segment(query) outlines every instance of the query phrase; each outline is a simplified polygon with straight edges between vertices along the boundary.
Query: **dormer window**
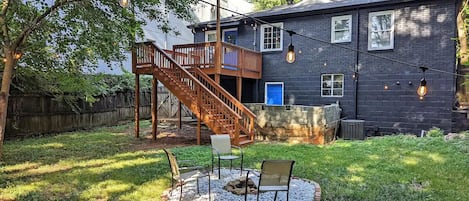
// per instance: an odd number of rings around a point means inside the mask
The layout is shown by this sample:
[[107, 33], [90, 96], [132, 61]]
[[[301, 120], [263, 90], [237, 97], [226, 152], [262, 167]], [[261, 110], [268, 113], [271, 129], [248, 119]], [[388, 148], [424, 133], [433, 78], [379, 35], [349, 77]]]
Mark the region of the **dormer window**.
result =
[[369, 13], [369, 19], [368, 40], [368, 50], [379, 50], [394, 49], [394, 13], [392, 10], [390, 11], [373, 12]]
[[332, 17], [331, 22], [331, 41], [332, 43], [351, 42], [352, 24], [352, 16], [350, 15], [346, 15], [344, 16], [340, 16]]
[[283, 35], [283, 30], [282, 32], [283, 27], [283, 23], [275, 23], [273, 24], [267, 24], [261, 25], [261, 46], [260, 48], [262, 52], [271, 51], [282, 51]]

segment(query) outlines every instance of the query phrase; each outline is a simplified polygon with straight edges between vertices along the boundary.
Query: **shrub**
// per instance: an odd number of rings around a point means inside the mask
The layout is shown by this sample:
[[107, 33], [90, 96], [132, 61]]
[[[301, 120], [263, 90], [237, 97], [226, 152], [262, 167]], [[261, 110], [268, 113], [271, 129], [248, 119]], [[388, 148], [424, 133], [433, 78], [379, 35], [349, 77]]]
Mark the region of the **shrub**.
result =
[[444, 136], [444, 134], [443, 130], [439, 129], [441, 128], [436, 127], [432, 127], [429, 131], [428, 129], [426, 136], [429, 137], [440, 137]]

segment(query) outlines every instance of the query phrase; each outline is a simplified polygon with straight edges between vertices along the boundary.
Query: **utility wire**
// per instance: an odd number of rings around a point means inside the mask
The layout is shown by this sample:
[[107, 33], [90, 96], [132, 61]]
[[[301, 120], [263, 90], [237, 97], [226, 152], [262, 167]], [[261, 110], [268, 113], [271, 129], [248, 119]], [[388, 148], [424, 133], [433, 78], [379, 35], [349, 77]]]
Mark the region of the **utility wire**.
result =
[[[382, 59], [401, 64], [420, 69], [423, 68], [421, 67], [423, 66], [412, 63], [379, 55], [370, 53], [366, 51], [345, 46], [334, 43], [332, 43], [328, 41], [297, 33], [291, 30], [284, 29], [264, 20], [249, 16], [245, 14], [226, 8], [220, 6], [220, 9], [222, 9], [233, 13], [250, 19], [257, 23], [262, 24], [266, 24], [279, 29], [288, 33], [292, 32], [293, 33], [299, 36], [322, 43], [323, 43], [340, 48], [345, 49], [363, 54], [374, 57]], [[428, 70], [446, 74], [457, 76], [465, 77], [465, 75], [446, 71], [434, 68], [424, 67]], [[201, 2], [208, 4], [212, 6], [218, 6], [215, 4], [211, 3], [204, 0], [198, 0]]]

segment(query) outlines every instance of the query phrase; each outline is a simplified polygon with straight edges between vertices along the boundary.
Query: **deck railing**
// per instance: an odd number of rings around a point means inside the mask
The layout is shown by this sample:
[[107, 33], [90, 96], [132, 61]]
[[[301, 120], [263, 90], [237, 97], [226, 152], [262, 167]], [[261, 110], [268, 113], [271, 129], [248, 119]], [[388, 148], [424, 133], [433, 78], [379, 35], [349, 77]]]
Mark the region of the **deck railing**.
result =
[[221, 52], [220, 56], [221, 66], [215, 66], [216, 54], [215, 55], [216, 47], [216, 42], [206, 42], [204, 43], [200, 43], [177, 45], [173, 46], [173, 58], [182, 66], [186, 68], [199, 68], [204, 72], [208, 74], [219, 74], [259, 79], [261, 78], [262, 68], [262, 54], [259, 52], [224, 42], [221, 43]]

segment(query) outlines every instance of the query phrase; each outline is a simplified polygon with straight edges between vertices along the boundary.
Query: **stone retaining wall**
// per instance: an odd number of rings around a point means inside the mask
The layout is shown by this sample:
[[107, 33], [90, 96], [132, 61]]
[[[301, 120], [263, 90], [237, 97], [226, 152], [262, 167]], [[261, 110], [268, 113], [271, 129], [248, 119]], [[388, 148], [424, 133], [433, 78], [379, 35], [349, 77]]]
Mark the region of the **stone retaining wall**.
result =
[[321, 106], [304, 106], [298, 105], [276, 106], [269, 106], [264, 104], [255, 103], [245, 105], [257, 115], [256, 127], [257, 135], [260, 140], [265, 140], [286, 141], [292, 143], [302, 143], [327, 144], [334, 140], [337, 129], [339, 125], [341, 110], [338, 104], [334, 104]]

